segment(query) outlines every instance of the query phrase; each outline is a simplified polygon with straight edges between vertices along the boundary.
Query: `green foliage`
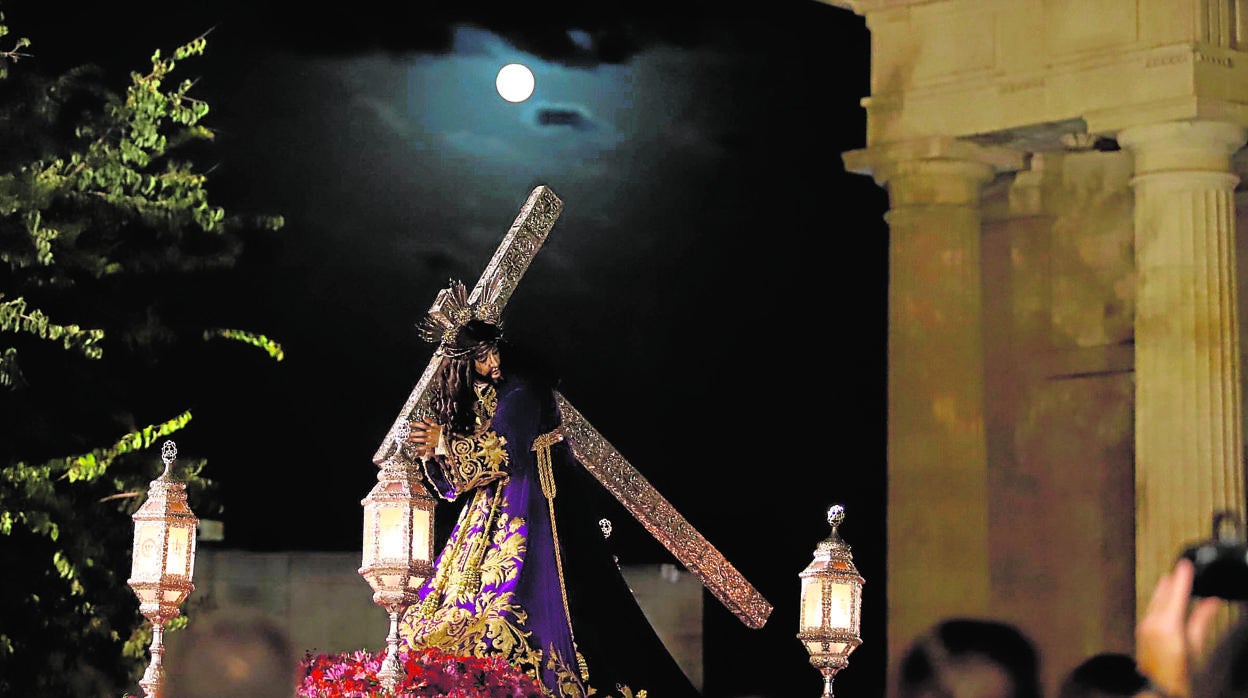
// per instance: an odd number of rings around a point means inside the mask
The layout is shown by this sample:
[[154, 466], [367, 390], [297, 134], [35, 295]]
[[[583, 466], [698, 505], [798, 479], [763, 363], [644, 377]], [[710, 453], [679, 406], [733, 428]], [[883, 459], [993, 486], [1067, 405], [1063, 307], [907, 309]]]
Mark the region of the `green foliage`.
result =
[[[7, 302], [0, 292], [0, 331], [23, 332], [53, 342], [60, 341], [65, 349], [80, 352], [88, 358], [97, 359], [103, 354], [99, 344], [104, 334], [100, 329], [82, 329], [76, 325], [59, 325], [52, 323], [44, 313], [36, 309], [28, 310], [26, 301], [22, 297]], [[0, 363], [0, 387], [12, 387], [21, 380], [21, 373], [16, 361], [17, 351], [12, 347], [6, 347]]]
[[241, 330], [225, 329], [218, 328], [205, 331], [204, 338], [220, 337], [237, 341], [257, 347], [265, 351], [269, 356], [277, 361], [282, 361], [284, 357], [284, 351], [280, 344], [262, 334], [257, 334]]
[[[101, 71], [85, 65], [51, 77], [26, 68], [34, 62], [26, 39], [12, 39], [0, 14], [0, 426], [0, 695], [118, 695], [134, 685], [146, 664], [151, 631], [127, 582], [134, 513], [161, 467], [157, 443], [189, 427], [194, 392], [215, 387], [205, 368], [204, 340], [219, 336], [259, 347], [275, 360], [284, 358], [279, 344], [262, 334], [241, 330], [202, 330], [217, 323], [194, 315], [210, 311], [176, 304], [205, 276], [230, 269], [242, 254], [244, 234], [280, 229], [281, 217], [230, 215], [212, 201], [195, 155], [212, 144], [213, 132], [203, 123], [210, 107], [193, 96], [193, 80], [173, 78], [182, 63], [204, 53], [207, 41], [201, 36], [168, 52], [155, 51], [147, 72], [133, 72], [123, 93], [109, 89]], [[216, 484], [204, 476], [205, 458], [179, 459], [178, 471], [198, 516], [210, 517], [220, 512]]]

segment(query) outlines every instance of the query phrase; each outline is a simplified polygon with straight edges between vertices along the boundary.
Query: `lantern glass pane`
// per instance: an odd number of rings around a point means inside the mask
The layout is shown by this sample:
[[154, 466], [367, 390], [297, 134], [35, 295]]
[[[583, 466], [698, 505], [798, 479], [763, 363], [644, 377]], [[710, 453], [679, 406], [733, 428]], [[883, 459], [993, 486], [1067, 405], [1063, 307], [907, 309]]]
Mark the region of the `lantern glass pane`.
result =
[[137, 597], [142, 604], [155, 604], [160, 597], [160, 591], [158, 587], [143, 586], [134, 590]]
[[801, 628], [815, 628], [820, 626], [822, 621], [822, 613], [819, 577], [802, 577], [801, 582]]
[[808, 641], [803, 643], [805, 646], [807, 651], [812, 657], [828, 653], [833, 650], [834, 652], [833, 645], [824, 643], [817, 641]]
[[394, 507], [381, 507], [378, 512], [378, 535], [380, 536], [378, 548], [378, 559], [387, 561], [406, 560], [405, 552], [409, 549], [407, 543], [407, 532], [404, 525], [408, 523], [401, 509]]
[[842, 630], [854, 630], [853, 624], [856, 619], [853, 606], [855, 588], [853, 584], [833, 579], [830, 584], [824, 585], [828, 608], [828, 626], [833, 629]]
[[826, 643], [818, 642], [808, 642], [806, 643], [808, 653], [817, 654], [845, 655], [849, 646], [848, 643], [840, 642], [830, 642]]
[[432, 530], [431, 521], [431, 510], [416, 507], [412, 513], [411, 560], [429, 561], [432, 559], [433, 545], [431, 534]]
[[188, 580], [193, 578], [195, 563], [197, 543], [197, 528], [189, 528], [189, 558], [187, 562], [186, 575]]
[[165, 589], [163, 592], [163, 600], [165, 604], [176, 607], [181, 604], [188, 594], [187, 590], [183, 589]]
[[145, 581], [158, 581], [160, 577], [163, 551], [163, 522], [157, 521], [136, 521], [133, 549], [132, 572], [131, 577], [136, 580]]
[[191, 549], [191, 538], [192, 530], [184, 525], [175, 525], [170, 527], [168, 538], [168, 548], [165, 565], [165, 573], [174, 575], [187, 576], [189, 572]]
[[363, 557], [362, 562], [363, 566], [370, 566], [376, 562], [376, 531], [377, 527], [376, 516], [376, 506], [370, 503], [365, 505], [364, 510], [364, 520]]

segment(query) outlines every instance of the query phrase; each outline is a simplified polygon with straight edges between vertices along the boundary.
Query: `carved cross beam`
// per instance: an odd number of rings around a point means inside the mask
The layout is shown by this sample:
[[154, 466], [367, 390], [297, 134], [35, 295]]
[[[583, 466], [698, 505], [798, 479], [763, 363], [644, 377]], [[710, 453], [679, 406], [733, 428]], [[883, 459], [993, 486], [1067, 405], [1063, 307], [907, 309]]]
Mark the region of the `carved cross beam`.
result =
[[575, 456], [616, 499], [723, 604], [747, 626], [754, 629], [762, 628], [772, 611], [771, 604], [606, 440], [589, 423], [561, 394], [556, 394], [563, 422], [562, 430]]
[[[561, 429], [577, 459], [625, 508], [709, 590], [749, 628], [763, 628], [773, 606], [608, 442], [590, 424], [561, 394], [556, 394], [563, 423]], [[476, 308], [480, 316], [497, 322], [508, 299], [552, 228], [562, 209], [562, 201], [544, 185], [534, 189], [467, 299], [469, 307]], [[409, 467], [417, 458], [406, 442], [410, 421], [428, 415], [428, 388], [444, 358], [436, 351], [372, 460], [379, 466], [392, 459]], [[441, 291], [429, 311], [432, 315], [447, 311], [449, 290]]]
[[[468, 297], [469, 306], [481, 308], [484, 318], [497, 323], [503, 308], [551, 230], [562, 209], [563, 202], [545, 185], [534, 188]], [[444, 357], [435, 353], [373, 458], [374, 463], [380, 465], [391, 458], [404, 465], [411, 465], [416, 458], [406, 441], [410, 422], [428, 415], [429, 386], [441, 366]], [[442, 290], [428, 312], [435, 314], [442, 312], [447, 300], [448, 290]]]

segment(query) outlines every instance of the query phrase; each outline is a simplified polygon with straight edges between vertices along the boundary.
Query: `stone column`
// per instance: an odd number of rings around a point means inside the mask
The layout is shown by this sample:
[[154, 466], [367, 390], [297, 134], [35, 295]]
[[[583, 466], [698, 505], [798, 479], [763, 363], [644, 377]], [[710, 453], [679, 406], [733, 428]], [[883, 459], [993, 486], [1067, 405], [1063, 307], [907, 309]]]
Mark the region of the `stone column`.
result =
[[995, 175], [994, 156], [1019, 166], [1018, 155], [942, 137], [845, 154], [847, 169], [869, 172], [890, 192], [890, 210], [886, 216], [890, 229], [888, 355], [888, 519], [887, 582], [889, 657], [894, 661], [906, 643], [939, 618], [953, 614], [986, 614], [990, 601], [989, 497], [985, 432], [983, 314], [980, 188]]
[[1210, 537], [1212, 512], [1228, 508], [1242, 513], [1245, 495], [1243, 458], [1233, 190], [1239, 179], [1231, 172], [1231, 157], [1245, 142], [1244, 128], [1227, 122], [1163, 122], [1120, 131], [1117, 141], [1134, 154], [1134, 218], [1137, 276], [1137, 312], [1134, 325], [1135, 359], [1136, 613], [1142, 613], [1158, 577], [1170, 568], [1183, 544]]

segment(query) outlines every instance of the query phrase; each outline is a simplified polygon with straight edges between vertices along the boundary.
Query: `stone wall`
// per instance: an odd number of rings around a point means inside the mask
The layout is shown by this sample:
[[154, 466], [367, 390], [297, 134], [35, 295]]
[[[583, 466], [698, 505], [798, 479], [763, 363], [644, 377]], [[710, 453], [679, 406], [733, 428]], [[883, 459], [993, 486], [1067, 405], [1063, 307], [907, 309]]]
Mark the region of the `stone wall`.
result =
[[1029, 171], [1003, 181], [985, 200], [984, 249], [985, 357], [989, 509], [990, 604], [985, 613], [1017, 623], [1036, 641], [1042, 652], [1046, 685], [1054, 691], [1061, 677], [1083, 658], [1101, 651], [1133, 650], [1134, 590], [1133, 364], [1132, 327], [1135, 293], [1129, 155], [1122, 151], [1034, 154]]
[[[194, 580], [196, 587], [183, 608], [184, 614], [193, 619], [196, 612], [219, 608], [241, 607], [261, 610], [283, 623], [296, 650], [323, 653], [382, 648], [389, 628], [388, 615], [371, 601], [372, 590], [357, 571], [361, 561], [360, 552], [254, 552], [230, 549], [201, 543], [197, 553]], [[648, 618], [696, 687], [702, 687], [702, 586], [689, 572], [670, 564], [625, 566], [625, 575]]]

